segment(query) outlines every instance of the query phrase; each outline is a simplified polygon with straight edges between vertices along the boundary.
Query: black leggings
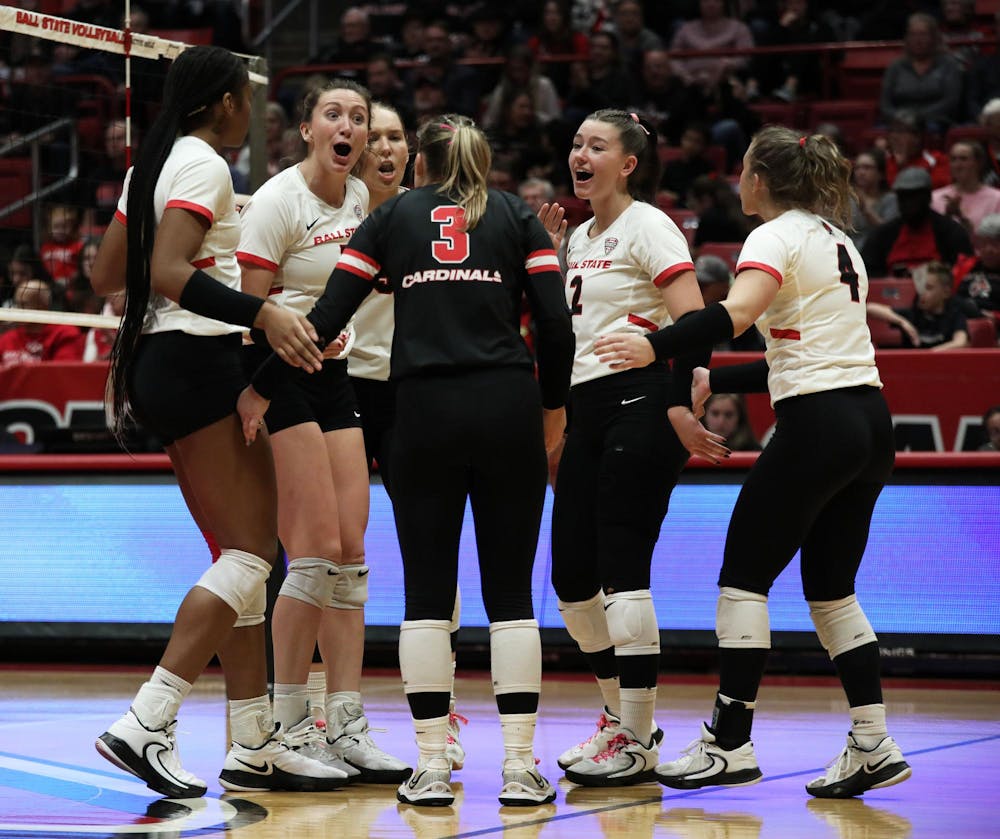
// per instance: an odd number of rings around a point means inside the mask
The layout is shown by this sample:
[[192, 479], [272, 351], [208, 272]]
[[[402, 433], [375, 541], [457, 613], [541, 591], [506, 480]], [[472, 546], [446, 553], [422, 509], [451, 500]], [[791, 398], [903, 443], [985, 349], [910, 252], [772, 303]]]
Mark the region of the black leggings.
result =
[[669, 374], [664, 364], [655, 364], [646, 368], [621, 372], [578, 385], [571, 389], [572, 422], [558, 470], [552, 527], [552, 583], [559, 598], [570, 603], [590, 599], [603, 587], [607, 592], [649, 589], [652, 556], [673, 488], [688, 457], [667, 418]]
[[719, 584], [766, 595], [777, 577], [801, 547], [801, 576], [806, 600], [838, 600], [854, 593], [854, 581], [867, 543], [873, 508], [895, 462], [891, 417], [881, 391], [872, 387], [854, 387], [783, 399], [775, 405], [777, 424], [775, 433], [744, 482], [730, 521]]
[[391, 436], [393, 504], [404, 569], [406, 620], [451, 619], [457, 582], [459, 542], [466, 503], [469, 499], [474, 520], [485, 609], [490, 623], [533, 618], [531, 578], [544, 499], [547, 471], [539, 388], [529, 369], [496, 368], [443, 376], [410, 378], [398, 382], [396, 396], [396, 420]]
[[391, 456], [389, 443], [395, 415], [395, 384], [390, 381], [383, 381], [350, 376], [350, 382], [353, 388], [361, 418], [367, 462], [370, 469], [373, 461], [377, 464], [379, 474], [387, 492], [391, 498], [392, 491], [390, 471]]

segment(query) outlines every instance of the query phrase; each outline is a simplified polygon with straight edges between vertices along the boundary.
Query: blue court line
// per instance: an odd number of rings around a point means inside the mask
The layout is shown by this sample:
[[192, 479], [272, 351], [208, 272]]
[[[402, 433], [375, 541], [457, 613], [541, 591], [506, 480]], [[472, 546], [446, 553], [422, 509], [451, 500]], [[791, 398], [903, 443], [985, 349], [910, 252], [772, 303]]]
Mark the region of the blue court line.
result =
[[55, 767], [69, 770], [86, 772], [90, 774], [120, 779], [124, 776], [134, 778], [122, 770], [116, 771], [107, 770], [103, 768], [92, 768], [73, 764], [69, 764], [22, 754], [4, 752], [0, 752], [0, 758], [4, 757], [14, 759], [29, 761], [33, 763]]
[[[460, 839], [502, 833], [506, 830], [572, 819], [668, 801], [676, 801], [739, 788], [714, 786], [625, 802], [592, 809], [560, 814], [551, 817], [521, 822], [514, 825], [503, 825], [491, 828], [485, 828], [452, 835], [442, 839]], [[911, 751], [907, 750], [907, 756], [921, 755], [988, 742], [1000, 739], [1000, 734], [988, 736]], [[823, 768], [815, 768], [777, 775], [768, 775], [758, 783], [765, 783], [823, 773]]]

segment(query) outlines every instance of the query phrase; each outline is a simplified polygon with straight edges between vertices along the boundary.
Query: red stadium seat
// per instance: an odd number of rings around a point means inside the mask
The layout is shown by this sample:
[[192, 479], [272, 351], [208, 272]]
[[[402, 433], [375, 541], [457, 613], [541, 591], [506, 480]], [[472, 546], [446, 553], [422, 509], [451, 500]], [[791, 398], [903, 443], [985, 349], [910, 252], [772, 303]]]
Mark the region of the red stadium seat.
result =
[[902, 55], [901, 48], [853, 49], [846, 52], [838, 68], [838, 82], [840, 94], [843, 98], [877, 100], [880, 96], [884, 72], [889, 65]]
[[986, 144], [988, 137], [988, 131], [984, 126], [971, 125], [955, 126], [947, 130], [944, 141], [944, 148], [949, 150], [952, 144], [961, 140], [970, 140], [977, 141], [984, 145]]
[[192, 28], [190, 29], [160, 29], [150, 30], [151, 35], [168, 40], [181, 42], [190, 45], [211, 45], [213, 38], [213, 32], [211, 28]]
[[877, 348], [896, 348], [901, 347], [903, 343], [901, 330], [880, 319], [868, 317], [868, 327], [871, 334], [871, 338], [873, 345]]
[[973, 347], [982, 347], [991, 348], [997, 346], [997, 339], [996, 324], [992, 317], [979, 317], [967, 319], [967, 329], [970, 339], [970, 345]]
[[879, 110], [878, 101], [869, 99], [829, 100], [815, 101], [808, 106], [808, 126], [810, 131], [814, 131], [819, 124], [826, 122], [834, 123], [840, 128], [843, 140], [850, 153], [856, 153], [867, 147], [863, 132], [869, 129], [877, 122]]
[[737, 262], [739, 254], [743, 246], [742, 243], [724, 243], [706, 242], [701, 245], [698, 251], [698, 255], [712, 255], [717, 256], [725, 261], [729, 266], [731, 271], [735, 272]]
[[[28, 195], [32, 190], [31, 167], [31, 159], [26, 157], [6, 157], [0, 159], [0, 206], [6, 206]], [[33, 223], [32, 210], [29, 205], [8, 216], [0, 218], [0, 228], [21, 229], [30, 229]]]
[[589, 219], [592, 215], [589, 202], [571, 195], [561, 195], [555, 197], [554, 201], [564, 208], [565, 212], [565, 218], [570, 228], [576, 227]]
[[751, 103], [749, 107], [755, 112], [765, 124], [773, 124], [786, 126], [792, 128], [804, 128], [804, 107], [797, 103], [775, 102], [757, 102]]
[[869, 280], [868, 301], [882, 304], [895, 308], [904, 308], [912, 305], [916, 297], [916, 287], [912, 278], [875, 278]]
[[698, 215], [691, 210], [674, 208], [660, 208], [670, 217], [685, 236], [688, 242], [689, 248], [693, 243], [694, 237], [698, 226]]

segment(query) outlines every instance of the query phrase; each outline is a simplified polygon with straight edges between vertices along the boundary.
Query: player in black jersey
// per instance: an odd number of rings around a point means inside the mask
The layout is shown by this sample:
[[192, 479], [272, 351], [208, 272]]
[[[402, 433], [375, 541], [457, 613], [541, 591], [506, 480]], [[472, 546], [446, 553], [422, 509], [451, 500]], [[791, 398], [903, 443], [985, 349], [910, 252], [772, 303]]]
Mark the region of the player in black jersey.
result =
[[[531, 601], [531, 575], [546, 484], [546, 454], [562, 437], [574, 342], [556, 254], [545, 228], [520, 198], [485, 187], [492, 155], [483, 133], [467, 118], [449, 115], [426, 123], [420, 130], [414, 168], [416, 188], [383, 204], [362, 224], [341, 256], [324, 294], [308, 317], [321, 337], [335, 338], [381, 274], [387, 276], [395, 298], [391, 375], [397, 386], [396, 420], [392, 438], [393, 500], [405, 574], [406, 610], [400, 633], [400, 667], [417, 734], [419, 765], [412, 778], [399, 787], [398, 800], [417, 805], [450, 805], [453, 801], [446, 744], [451, 677], [449, 632], [457, 574], [458, 546], [466, 499], [470, 499], [476, 528], [484, 602], [490, 625], [492, 675], [505, 746], [501, 804], [533, 805], [554, 800], [555, 790], [535, 769], [533, 739], [541, 675], [540, 641]], [[239, 402], [248, 443], [253, 440], [274, 386], [287, 368], [274, 356], [258, 372]], [[518, 330], [521, 296], [526, 293], [535, 319], [538, 373]]]

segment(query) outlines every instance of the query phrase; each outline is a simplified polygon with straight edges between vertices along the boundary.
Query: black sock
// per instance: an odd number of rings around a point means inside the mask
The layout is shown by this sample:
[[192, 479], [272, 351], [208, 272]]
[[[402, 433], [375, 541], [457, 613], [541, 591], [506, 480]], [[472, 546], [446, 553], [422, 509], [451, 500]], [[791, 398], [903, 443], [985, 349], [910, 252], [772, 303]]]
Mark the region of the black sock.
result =
[[753, 708], [749, 707], [745, 702], [734, 699], [726, 702], [717, 694], [711, 728], [715, 736], [717, 744], [726, 751], [730, 751], [739, 747], [750, 741], [753, 717]]
[[883, 703], [880, 679], [880, 656], [877, 642], [872, 642], [842, 653], [833, 659], [846, 694], [850, 708], [873, 704]]

